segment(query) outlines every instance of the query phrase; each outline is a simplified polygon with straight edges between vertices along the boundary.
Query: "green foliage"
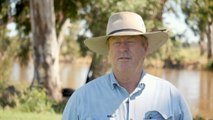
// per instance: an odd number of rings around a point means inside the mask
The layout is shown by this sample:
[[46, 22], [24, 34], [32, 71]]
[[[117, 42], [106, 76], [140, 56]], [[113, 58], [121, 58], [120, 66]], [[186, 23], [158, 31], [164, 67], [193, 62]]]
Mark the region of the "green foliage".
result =
[[209, 60], [207, 64], [207, 69], [212, 70], [213, 70], [213, 60]]
[[18, 95], [19, 93], [15, 88], [14, 86], [8, 86], [7, 88], [3, 89], [0, 90], [0, 107], [4, 108], [8, 107], [6, 108], [9, 108], [17, 106], [18, 102], [19, 103], [18, 99]]
[[30, 57], [32, 54], [32, 46], [29, 38], [20, 38], [19, 43], [20, 41], [19, 48], [17, 55], [17, 58], [21, 64], [22, 65], [27, 65], [30, 59]]
[[16, 90], [14, 86], [10, 86], [0, 91], [0, 109], [4, 109], [4, 110], [8, 109], [17, 111], [21, 112], [25, 112], [44, 113], [62, 113], [66, 104], [66, 101], [63, 101], [59, 103], [56, 102], [48, 96], [44, 88], [35, 87], [35, 88], [23, 90], [22, 92]]
[[6, 0], [1, 0], [0, 3], [0, 25], [7, 23], [8, 19], [8, 14], [7, 16], [8, 10], [8, 6]]
[[[86, 22], [86, 29], [91, 32], [93, 36], [96, 36], [105, 35], [106, 27], [108, 19], [111, 14], [115, 12], [124, 11], [130, 11], [139, 13], [143, 18], [145, 22], [145, 23], [149, 24], [147, 26], [148, 30], [152, 30], [155, 28], [162, 27], [161, 21], [161, 17], [157, 17], [162, 15], [163, 4], [159, 1], [152, 0], [146, 1], [138, 1], [120, 0], [97, 0], [99, 1], [94, 1], [89, 3], [84, 9], [82, 9], [81, 15], [81, 19], [85, 20]], [[152, 21], [152, 23], [149, 23], [149, 21]]]
[[16, 6], [17, 13], [13, 16], [10, 17], [14, 19], [13, 22], [17, 23], [17, 29], [19, 32], [20, 36], [24, 37], [28, 35], [29, 35], [31, 28], [29, 13], [30, 13], [29, 10], [29, 1], [27, 0], [20, 0], [22, 1], [18, 4]]
[[79, 56], [77, 55], [79, 51], [79, 47], [76, 41], [71, 38], [72, 37], [66, 36], [68, 37], [65, 37], [64, 41], [61, 47], [61, 55], [64, 56], [73, 56], [74, 57], [75, 56]]
[[204, 118], [198, 115], [194, 117], [193, 120], [206, 120]]
[[5, 35], [6, 34], [5, 29], [2, 28], [0, 32], [0, 67], [1, 65], [0, 70], [0, 89], [2, 88], [6, 88], [3, 86], [6, 86], [7, 82], [9, 79], [9, 78], [11, 71], [12, 65], [19, 50], [19, 48], [18, 48], [20, 44], [20, 42], [15, 38], [10, 38]]
[[[195, 33], [196, 35], [197, 33], [200, 34], [202, 37], [204, 32], [205, 34], [206, 30], [206, 27], [211, 20], [212, 23], [213, 13], [213, 4], [212, 0], [201, 0], [203, 1], [195, 0], [182, 0], [181, 2], [181, 6], [184, 13], [187, 15], [186, 22], [192, 29]], [[196, 28], [197, 27], [199, 28]]]
[[84, 35], [80, 35], [79, 34], [78, 39], [77, 41], [80, 47], [80, 55], [84, 57], [87, 55], [88, 48], [85, 46], [84, 41], [87, 37]]
[[33, 89], [26, 91], [22, 93], [19, 99], [20, 101], [20, 106], [17, 107], [18, 110], [25, 112], [35, 112], [39, 113], [44, 112], [54, 112], [52, 108], [53, 102], [54, 104], [53, 100], [50, 99], [46, 93], [44, 89], [36, 88], [38, 89], [34, 88]]
[[66, 105], [67, 101], [66, 100], [59, 103], [54, 103], [52, 106], [52, 107], [55, 112], [60, 114], [63, 113], [64, 109]]
[[61, 50], [60, 52], [63, 57], [65, 57], [69, 58], [69, 60], [74, 58], [75, 57], [79, 56], [80, 47], [79, 46], [78, 42], [76, 41], [76, 37], [78, 33], [80, 30], [79, 26], [79, 22], [73, 22], [72, 24], [72, 28], [67, 30], [65, 34], [64, 33], [64, 38], [63, 42], [61, 46]]
[[213, 26], [213, 1], [211, 0], [201, 0], [203, 1], [195, 0], [182, 0], [181, 2], [181, 6], [183, 11], [186, 15], [186, 20], [185, 20], [188, 25], [194, 32], [194, 34], [198, 34], [200, 37], [200, 41], [204, 41], [206, 36], [207, 42], [207, 55], [208, 59], [212, 58], [213, 55], [211, 51], [212, 51], [212, 44], [211, 44], [213, 40], [210, 36], [212, 35], [212, 32], [210, 27]]

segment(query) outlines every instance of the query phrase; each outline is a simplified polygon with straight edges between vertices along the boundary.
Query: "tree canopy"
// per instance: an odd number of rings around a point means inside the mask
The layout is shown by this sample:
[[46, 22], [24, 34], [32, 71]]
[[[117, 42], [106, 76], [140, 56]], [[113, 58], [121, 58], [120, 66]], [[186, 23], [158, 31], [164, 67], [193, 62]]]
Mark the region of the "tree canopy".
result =
[[207, 43], [208, 50], [207, 51], [208, 56], [206, 56], [210, 59], [213, 59], [213, 51], [212, 53], [213, 45], [213, 38], [211, 37], [212, 33], [212, 30], [209, 29], [213, 29], [213, 1], [211, 0], [201, 0], [203, 1], [195, 0], [182, 0], [180, 3], [182, 9], [186, 16], [186, 20], [185, 21], [191, 28], [194, 32], [194, 34], [199, 34], [201, 42], [205, 40], [205, 38], [206, 38], [208, 42]]

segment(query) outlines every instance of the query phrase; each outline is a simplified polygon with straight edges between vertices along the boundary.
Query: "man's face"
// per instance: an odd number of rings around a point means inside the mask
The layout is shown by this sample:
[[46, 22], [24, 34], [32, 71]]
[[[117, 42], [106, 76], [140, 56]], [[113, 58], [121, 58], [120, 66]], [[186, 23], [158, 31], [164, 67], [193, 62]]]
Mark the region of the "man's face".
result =
[[142, 70], [144, 58], [145, 58], [147, 49], [148, 48], [148, 44], [142, 36], [117, 36], [115, 37], [111, 37], [108, 42], [109, 48], [109, 60], [111, 63], [113, 71], [122, 72], [135, 71], [135, 72], [139, 70], [140, 71]]

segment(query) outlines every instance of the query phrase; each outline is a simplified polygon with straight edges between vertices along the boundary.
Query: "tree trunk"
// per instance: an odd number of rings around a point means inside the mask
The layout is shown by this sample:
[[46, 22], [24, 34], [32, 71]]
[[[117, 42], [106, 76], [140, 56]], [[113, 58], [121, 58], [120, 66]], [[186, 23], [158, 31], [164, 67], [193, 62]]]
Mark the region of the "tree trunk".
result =
[[38, 80], [41, 85], [46, 88], [46, 89], [48, 93], [54, 100], [59, 101], [60, 101], [62, 97], [61, 92], [61, 82], [59, 78], [59, 58], [60, 46], [58, 40], [57, 42], [57, 37], [55, 27], [54, 1], [52, 0], [30, 0], [30, 12], [32, 31], [33, 48], [34, 68], [34, 74], [34, 80]]
[[211, 36], [212, 32], [211, 31], [212, 27], [211, 29], [212, 25], [211, 22], [208, 22], [207, 27], [207, 33], [206, 31], [207, 39], [207, 56], [208, 60], [212, 60], [213, 58], [212, 52], [213, 46], [213, 42]]
[[93, 71], [95, 66], [95, 62], [96, 54], [93, 54], [92, 59], [92, 61], [90, 65], [89, 70], [87, 74], [86, 83], [87, 83], [95, 79], [94, 76]]
[[92, 59], [92, 60], [89, 70], [87, 74], [86, 83], [87, 83], [95, 79], [96, 78], [101, 76], [105, 74], [109, 69], [110, 64], [109, 63], [107, 60], [107, 57], [105, 56], [93, 54]]
[[205, 41], [204, 40], [204, 34], [202, 34], [201, 33], [199, 42], [200, 52], [200, 56], [204, 55], [205, 51], [206, 53], [207, 46]]
[[[213, 22], [211, 22], [210, 27], [209, 38], [210, 36], [209, 40], [210, 38], [212, 42], [211, 43], [211, 48], [213, 51]], [[213, 59], [213, 52], [212, 54], [212, 61]]]

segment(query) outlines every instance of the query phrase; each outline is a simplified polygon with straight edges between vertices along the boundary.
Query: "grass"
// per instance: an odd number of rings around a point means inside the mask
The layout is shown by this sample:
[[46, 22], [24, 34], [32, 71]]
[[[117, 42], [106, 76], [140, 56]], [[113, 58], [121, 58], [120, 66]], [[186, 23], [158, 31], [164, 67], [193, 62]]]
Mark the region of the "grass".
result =
[[0, 120], [61, 120], [62, 116], [61, 114], [51, 113], [27, 113], [18, 111], [4, 110], [0, 110]]

